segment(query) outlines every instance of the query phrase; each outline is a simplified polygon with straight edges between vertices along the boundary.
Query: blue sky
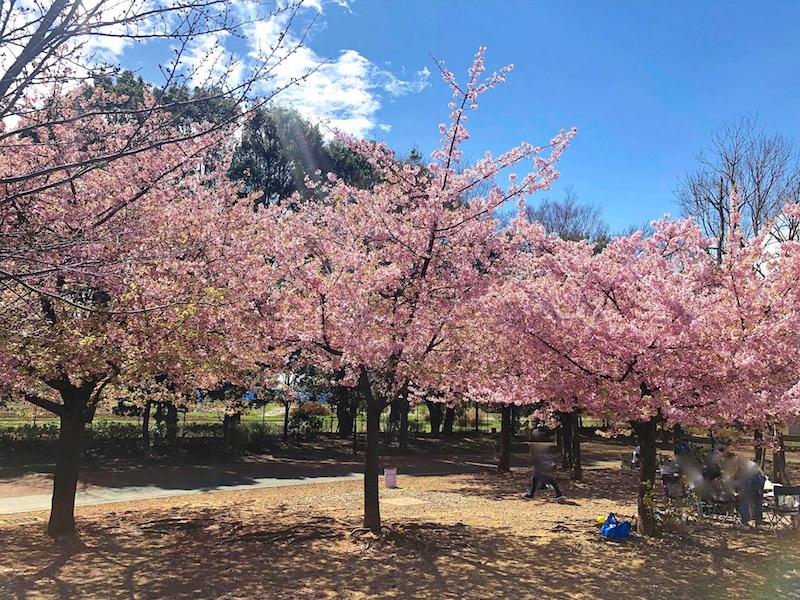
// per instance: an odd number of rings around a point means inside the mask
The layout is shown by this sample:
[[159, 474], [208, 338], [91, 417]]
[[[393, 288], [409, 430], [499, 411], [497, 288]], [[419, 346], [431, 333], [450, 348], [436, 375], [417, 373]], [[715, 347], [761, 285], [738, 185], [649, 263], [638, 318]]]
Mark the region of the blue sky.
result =
[[[800, 127], [800, 35], [800, 2], [582, 2], [389, 0], [317, 1], [308, 14], [320, 11], [304, 55], [287, 68], [300, 69], [318, 59], [331, 61], [317, 80], [283, 98], [310, 115], [317, 114], [358, 133], [381, 138], [403, 153], [416, 144], [427, 154], [438, 141], [437, 124], [446, 118], [449, 91], [437, 76], [431, 54], [443, 59], [457, 75], [466, 69], [477, 46], [488, 46], [487, 63], [490, 70], [512, 62], [516, 67], [506, 84], [486, 95], [471, 121], [472, 139], [466, 153], [478, 158], [485, 150], [502, 151], [522, 141], [544, 142], [560, 129], [575, 126], [580, 132], [560, 163], [561, 179], [550, 194], [560, 197], [563, 187], [570, 184], [582, 200], [596, 204], [613, 231], [678, 212], [673, 195], [679, 177], [694, 165], [694, 155], [707, 143], [711, 130], [740, 114], [757, 115], [764, 129], [795, 139]], [[122, 61], [148, 63], [147, 50], [127, 50]]]

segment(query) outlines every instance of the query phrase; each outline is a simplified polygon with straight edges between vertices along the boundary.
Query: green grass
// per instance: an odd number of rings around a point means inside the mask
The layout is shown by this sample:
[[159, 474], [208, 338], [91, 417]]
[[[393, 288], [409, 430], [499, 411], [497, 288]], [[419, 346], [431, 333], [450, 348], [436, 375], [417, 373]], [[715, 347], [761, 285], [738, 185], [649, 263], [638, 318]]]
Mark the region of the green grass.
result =
[[[283, 427], [284, 418], [282, 405], [271, 403], [266, 406], [266, 415], [261, 408], [256, 408], [242, 415], [242, 422], [264, 422], [278, 429]], [[224, 413], [215, 411], [191, 411], [185, 414], [179, 413], [178, 424], [211, 423], [222, 423]], [[431, 433], [427, 407], [423, 404], [412, 408], [409, 414], [410, 426], [421, 433]], [[7, 413], [0, 413], [0, 427], [5, 428], [27, 425], [34, 423], [33, 417], [20, 416]], [[501, 426], [501, 413], [485, 413], [481, 411], [479, 425], [480, 431], [489, 432], [493, 428], [499, 431]], [[98, 413], [95, 417], [95, 422], [114, 423], [140, 423], [140, 417], [120, 416], [107, 413]], [[468, 408], [466, 422], [463, 415], [458, 415], [453, 426], [456, 431], [474, 431], [474, 409]], [[36, 425], [58, 424], [58, 418], [48, 414], [38, 414], [35, 420]], [[336, 431], [339, 426], [335, 413], [324, 418], [324, 431]], [[366, 431], [366, 416], [362, 410], [357, 417], [357, 429], [360, 434]], [[382, 415], [382, 430], [388, 422], [388, 410]], [[155, 428], [155, 420], [151, 413], [151, 426]]]

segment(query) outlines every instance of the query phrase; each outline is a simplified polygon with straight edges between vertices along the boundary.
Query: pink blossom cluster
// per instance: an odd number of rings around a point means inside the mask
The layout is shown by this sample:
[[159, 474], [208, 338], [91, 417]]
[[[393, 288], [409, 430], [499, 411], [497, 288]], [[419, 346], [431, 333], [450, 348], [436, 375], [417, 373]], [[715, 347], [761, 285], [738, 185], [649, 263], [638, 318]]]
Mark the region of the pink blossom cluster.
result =
[[800, 243], [771, 246], [762, 238], [744, 240], [737, 226], [738, 197], [730, 199], [734, 225], [721, 263], [713, 259], [697, 225], [685, 219], [654, 222], [654, 233], [619, 237], [600, 250], [589, 243], [559, 240], [520, 213], [507, 228], [500, 225], [494, 211], [509, 201], [524, 202], [559, 177], [555, 166], [577, 132], [562, 129], [545, 144], [526, 143], [465, 165], [461, 147], [470, 138], [466, 123], [480, 96], [505, 80], [509, 66], [485, 78], [485, 50], [480, 48], [463, 84], [440, 64], [444, 80], [454, 91], [448, 123], [440, 126], [441, 144], [426, 165], [403, 161], [384, 145], [340, 136], [340, 141], [369, 162], [377, 182], [369, 189], [359, 188], [332, 174], [307, 181], [322, 200], [253, 209], [253, 202], [224, 176], [230, 152], [228, 132], [158, 145], [108, 164], [87, 159], [116, 151], [140, 124], [83, 119], [80, 129], [69, 122], [70, 110], [85, 112], [104, 98], [74, 92], [63, 105], [64, 119], [33, 138], [6, 131], [0, 135], [0, 170], [5, 174], [38, 173], [0, 190], [0, 383], [4, 392], [50, 399], [90, 382], [95, 388], [112, 381], [128, 386], [165, 374], [176, 388], [211, 387], [221, 380], [266, 383], [291, 355], [325, 372], [344, 372], [344, 385], [367, 385], [384, 404], [404, 394], [415, 400], [434, 394], [448, 403], [463, 400], [535, 405], [540, 418], [576, 408], [618, 424], [653, 419], [712, 428], [732, 423], [755, 427], [788, 421], [800, 413], [800, 366], [796, 354], [800, 324]]

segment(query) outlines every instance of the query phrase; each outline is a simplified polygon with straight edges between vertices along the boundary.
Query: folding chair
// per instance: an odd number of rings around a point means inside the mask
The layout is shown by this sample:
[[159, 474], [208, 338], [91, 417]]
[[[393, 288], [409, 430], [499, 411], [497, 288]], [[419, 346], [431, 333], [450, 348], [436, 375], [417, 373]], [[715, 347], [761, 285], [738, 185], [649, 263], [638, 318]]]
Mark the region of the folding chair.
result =
[[734, 496], [726, 488], [719, 479], [711, 481], [707, 481], [708, 487], [705, 488], [703, 492], [696, 497], [697, 503], [697, 510], [700, 516], [726, 521], [731, 520], [736, 520], [737, 516]]
[[784, 486], [776, 484], [773, 491], [774, 496], [772, 505], [770, 508], [770, 528], [775, 528], [782, 524], [788, 525], [795, 529], [800, 528], [800, 486]]

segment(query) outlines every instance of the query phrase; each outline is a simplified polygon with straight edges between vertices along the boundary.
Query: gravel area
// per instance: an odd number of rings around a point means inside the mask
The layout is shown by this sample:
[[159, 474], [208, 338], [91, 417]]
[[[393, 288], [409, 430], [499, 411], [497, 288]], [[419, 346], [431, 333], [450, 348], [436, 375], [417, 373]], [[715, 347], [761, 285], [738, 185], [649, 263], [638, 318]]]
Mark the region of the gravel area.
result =
[[611, 511], [628, 518], [635, 512], [633, 475], [614, 469], [587, 469], [584, 483], [563, 482], [569, 503], [557, 504], [549, 493], [532, 501], [521, 498], [527, 481], [524, 470], [505, 475], [487, 472], [464, 475], [400, 476], [400, 489], [381, 489], [384, 532], [380, 537], [360, 532], [361, 483], [352, 481], [242, 491], [79, 508], [80, 541], [52, 543], [43, 532], [45, 513], [18, 515], [18, 521], [0, 523], [0, 598], [155, 599], [456, 598], [740, 598], [800, 598], [800, 545], [794, 532], [741, 531], [726, 523], [691, 522], [686, 532], [666, 533], [658, 539], [612, 543], [601, 540], [594, 521]]

